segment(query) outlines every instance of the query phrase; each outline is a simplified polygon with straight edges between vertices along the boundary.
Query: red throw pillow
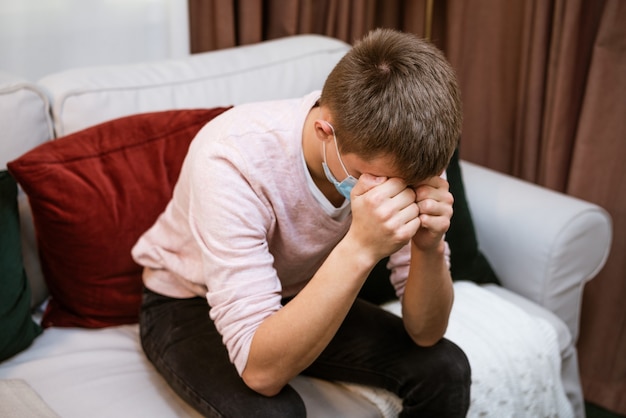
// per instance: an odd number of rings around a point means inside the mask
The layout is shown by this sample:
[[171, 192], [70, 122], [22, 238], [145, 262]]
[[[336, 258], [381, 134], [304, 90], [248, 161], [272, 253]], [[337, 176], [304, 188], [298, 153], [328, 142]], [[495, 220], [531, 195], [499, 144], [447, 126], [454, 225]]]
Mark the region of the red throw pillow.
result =
[[42, 268], [51, 298], [42, 321], [43, 326], [71, 326], [96, 328], [137, 322], [142, 292], [141, 267], [132, 260], [130, 250], [141, 234], [149, 228], [164, 209], [171, 196], [190, 142], [202, 126], [228, 108], [166, 111], [134, 115], [107, 122], [41, 145], [8, 164], [8, 169], [28, 195], [35, 225]]

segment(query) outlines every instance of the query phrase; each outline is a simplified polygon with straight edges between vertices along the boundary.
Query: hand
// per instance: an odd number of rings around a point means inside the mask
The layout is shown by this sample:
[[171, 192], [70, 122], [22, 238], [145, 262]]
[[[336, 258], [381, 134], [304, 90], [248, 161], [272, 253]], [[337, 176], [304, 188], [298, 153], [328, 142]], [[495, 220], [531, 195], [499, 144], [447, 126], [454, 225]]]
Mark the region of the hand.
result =
[[373, 257], [377, 261], [391, 254], [407, 244], [416, 233], [420, 225], [418, 205], [415, 192], [411, 189], [399, 178], [374, 177], [368, 174], [362, 174], [354, 188], [351, 195], [351, 203], [353, 220], [347, 236], [356, 240], [360, 248]]
[[416, 200], [419, 210], [419, 214], [420, 226], [413, 238], [413, 242], [417, 248], [423, 251], [428, 251], [436, 248], [441, 244], [444, 235], [448, 230], [453, 211], [452, 205], [454, 200], [452, 195], [449, 191], [449, 183], [438, 175], [430, 178], [415, 188]]

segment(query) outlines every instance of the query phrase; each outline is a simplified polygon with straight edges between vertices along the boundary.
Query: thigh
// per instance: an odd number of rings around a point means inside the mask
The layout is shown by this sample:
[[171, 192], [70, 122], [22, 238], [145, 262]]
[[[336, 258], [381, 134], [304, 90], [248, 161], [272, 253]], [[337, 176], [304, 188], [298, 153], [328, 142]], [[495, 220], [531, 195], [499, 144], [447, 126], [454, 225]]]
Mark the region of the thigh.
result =
[[304, 405], [298, 394], [289, 385], [277, 396], [269, 398], [256, 393], [247, 387], [230, 361], [221, 337], [209, 317], [209, 306], [204, 298], [180, 299], [168, 298], [146, 290], [144, 297], [140, 319], [142, 345], [147, 356], [170, 385], [182, 398], [205, 416], [214, 417], [236, 417], [245, 416], [254, 410], [254, 416], [280, 417], [305, 416]]
[[[325, 379], [352, 382], [384, 388], [396, 394], [404, 399], [417, 389], [441, 387], [450, 385], [456, 380], [469, 389], [469, 364], [465, 355], [455, 344], [445, 339], [430, 347], [420, 347], [413, 342], [405, 330], [402, 319], [382, 309], [378, 306], [360, 299], [357, 299], [342, 325], [329, 345], [312, 365], [306, 370], [305, 374]], [[424, 395], [429, 391], [425, 390]]]

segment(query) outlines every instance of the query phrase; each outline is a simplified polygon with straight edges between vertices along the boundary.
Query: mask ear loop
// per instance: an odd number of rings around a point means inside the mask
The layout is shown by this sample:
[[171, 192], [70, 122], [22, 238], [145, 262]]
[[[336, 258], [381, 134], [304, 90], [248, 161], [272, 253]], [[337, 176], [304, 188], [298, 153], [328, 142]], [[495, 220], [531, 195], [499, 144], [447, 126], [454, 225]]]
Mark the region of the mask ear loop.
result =
[[[347, 170], [342, 160], [338, 146], [334, 128], [330, 123], [326, 121], [326, 124], [330, 127], [333, 134], [333, 137], [336, 150], [339, 162], [347, 177], [352, 177], [350, 173]], [[323, 143], [324, 149], [324, 161], [326, 164], [326, 157], [325, 142]]]

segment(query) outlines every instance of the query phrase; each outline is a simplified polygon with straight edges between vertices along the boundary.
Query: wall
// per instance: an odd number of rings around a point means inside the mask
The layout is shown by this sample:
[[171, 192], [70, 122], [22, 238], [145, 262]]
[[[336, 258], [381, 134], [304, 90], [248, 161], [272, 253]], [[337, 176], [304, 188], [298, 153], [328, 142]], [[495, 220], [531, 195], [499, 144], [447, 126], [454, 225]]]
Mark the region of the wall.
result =
[[34, 81], [47, 74], [71, 67], [110, 64], [118, 64], [180, 57], [189, 54], [189, 31], [186, 0], [0, 0], [0, 71], [12, 73]]

